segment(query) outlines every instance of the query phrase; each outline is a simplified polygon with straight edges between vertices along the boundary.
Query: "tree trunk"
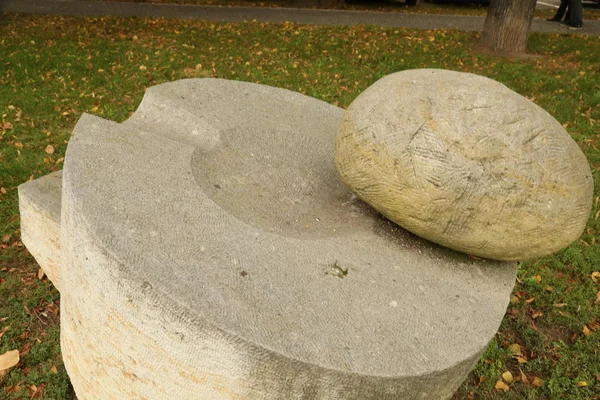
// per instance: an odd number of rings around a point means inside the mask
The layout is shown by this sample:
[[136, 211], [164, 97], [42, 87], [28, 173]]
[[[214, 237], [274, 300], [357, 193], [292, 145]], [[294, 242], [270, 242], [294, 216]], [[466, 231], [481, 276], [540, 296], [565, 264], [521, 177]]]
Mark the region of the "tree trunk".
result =
[[521, 54], [527, 52], [527, 43], [531, 24], [536, 5], [536, 0], [491, 0], [478, 48], [485, 51], [503, 54]]

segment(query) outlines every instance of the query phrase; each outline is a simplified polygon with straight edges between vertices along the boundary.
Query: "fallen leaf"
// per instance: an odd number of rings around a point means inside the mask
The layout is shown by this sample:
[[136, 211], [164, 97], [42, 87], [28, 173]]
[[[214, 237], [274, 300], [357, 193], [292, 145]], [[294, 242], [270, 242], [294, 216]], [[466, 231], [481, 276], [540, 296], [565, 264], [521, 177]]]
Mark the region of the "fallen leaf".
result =
[[535, 279], [537, 282], [537, 283], [541, 283], [542, 279], [543, 278], [539, 275], [537, 275], [536, 274]]
[[600, 291], [598, 291], [596, 295], [595, 305], [596, 304], [600, 304]]
[[22, 149], [23, 147], [23, 143], [21, 142], [15, 142], [14, 145], [17, 149]]
[[0, 331], [0, 340], [8, 330], [10, 327], [10, 325], [9, 325], [5, 327]]
[[537, 387], [542, 387], [544, 385], [544, 381], [540, 378], [538, 377], [534, 377], [532, 384]]
[[591, 335], [591, 332], [587, 325], [584, 325], [583, 329], [583, 333], [586, 337]]
[[521, 371], [520, 370], [520, 374], [521, 380], [524, 385], [528, 385], [530, 384], [529, 380], [526, 375], [526, 374]]
[[551, 293], [555, 292], [555, 289], [554, 288], [550, 286], [546, 286], [545, 290]]
[[521, 353], [521, 349], [519, 344], [515, 343], [510, 345], [509, 345], [508, 349], [511, 354], [516, 355], [520, 355]]
[[524, 302], [526, 302], [528, 304], [532, 303], [535, 299], [535, 297], [532, 297], [528, 299]]
[[600, 271], [593, 271], [591, 275], [592, 281], [596, 283], [600, 280]]
[[8, 243], [10, 241], [11, 237], [10, 235], [4, 235], [2, 238], [2, 242], [4, 243]]
[[7, 191], [3, 186], [2, 188], [1, 186], [0, 191], [2, 194], [6, 194], [7, 192]]
[[554, 305], [554, 307], [561, 308], [567, 305], [567, 303], [558, 303]]
[[53, 146], [49, 144], [48, 144], [45, 149], [45, 152], [48, 154], [53, 154], [55, 150]]
[[581, 381], [577, 383], [577, 386], [580, 387], [584, 387], [588, 386], [587, 382], [585, 381]]
[[58, 374], [58, 371], [56, 366], [55, 365], [49, 370], [54, 374]]
[[536, 319], [542, 316], [544, 314], [540, 311], [538, 311], [531, 315], [532, 319]]
[[20, 359], [18, 350], [12, 350], [0, 355], [0, 371], [8, 370], [18, 364]]
[[516, 358], [519, 364], [522, 364], [527, 363], [527, 359], [521, 356], [519, 356]]
[[41, 267], [38, 271], [38, 272], [37, 276], [39, 280], [42, 280], [45, 274], [42, 268]]
[[513, 380], [513, 376], [511, 372], [509, 371], [507, 371], [502, 374], [502, 378], [508, 383], [511, 383]]
[[510, 389], [510, 387], [505, 383], [501, 380], [498, 380], [496, 383], [494, 388], [497, 390], [501, 390], [505, 392], [509, 391]]

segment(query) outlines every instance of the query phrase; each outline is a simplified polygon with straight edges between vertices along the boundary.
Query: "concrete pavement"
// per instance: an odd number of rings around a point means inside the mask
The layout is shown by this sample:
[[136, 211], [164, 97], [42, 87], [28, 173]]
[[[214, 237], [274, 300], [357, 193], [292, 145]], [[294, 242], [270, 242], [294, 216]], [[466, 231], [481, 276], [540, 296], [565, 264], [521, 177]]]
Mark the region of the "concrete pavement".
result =
[[[483, 28], [484, 16], [474, 16], [421, 14], [409, 14], [390, 12], [285, 8], [242, 7], [234, 6], [230, 7], [199, 5], [119, 2], [86, 0], [0, 0], [0, 11], [18, 13], [46, 14], [72, 16], [87, 16], [154, 17], [190, 19], [224, 22], [260, 21], [273, 23], [292, 22], [301, 24], [338, 26], [369, 25], [418, 29], [439, 29], [477, 31]], [[560, 24], [534, 19], [532, 26], [532, 32], [553, 33], [578, 33], [600, 36], [600, 21], [584, 21], [584, 29], [573, 31]]]

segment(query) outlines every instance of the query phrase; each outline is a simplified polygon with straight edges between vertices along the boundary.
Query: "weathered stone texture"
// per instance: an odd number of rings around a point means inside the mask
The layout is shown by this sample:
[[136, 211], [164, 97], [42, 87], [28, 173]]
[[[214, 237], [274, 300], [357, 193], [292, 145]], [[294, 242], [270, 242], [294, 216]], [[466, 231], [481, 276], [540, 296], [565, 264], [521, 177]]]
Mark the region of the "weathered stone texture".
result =
[[85, 114], [78, 123], [67, 150], [63, 180], [61, 235], [61, 342], [65, 365], [79, 399], [345, 399], [448, 399], [462, 382], [495, 333], [504, 314], [515, 278], [515, 264], [474, 260], [411, 235], [375, 213], [339, 182], [333, 159], [335, 136], [344, 110], [293, 92], [248, 83], [208, 79], [179, 81], [150, 88], [134, 117], [120, 125]]
[[336, 164], [342, 180], [356, 194], [391, 220], [419, 236], [456, 250], [491, 259], [514, 260], [535, 258], [560, 250], [578, 238], [585, 226], [591, 209], [593, 190], [592, 176], [585, 156], [560, 123], [540, 107], [497, 82], [477, 75], [444, 70], [423, 69], [403, 71], [384, 77], [359, 95], [347, 110], [337, 137]]
[[21, 231], [21, 239], [24, 244], [56, 288], [60, 290], [60, 245], [59, 241], [61, 193], [62, 181], [62, 171], [58, 171], [32, 181], [26, 182], [18, 187]]

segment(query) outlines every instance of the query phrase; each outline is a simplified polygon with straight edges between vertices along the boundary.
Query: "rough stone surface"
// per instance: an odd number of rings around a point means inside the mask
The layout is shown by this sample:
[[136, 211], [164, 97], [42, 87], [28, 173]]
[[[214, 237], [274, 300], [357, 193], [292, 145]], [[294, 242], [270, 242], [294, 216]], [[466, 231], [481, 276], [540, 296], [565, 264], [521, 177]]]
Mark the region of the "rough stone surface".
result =
[[60, 290], [60, 246], [59, 241], [62, 171], [59, 171], [20, 185], [18, 189], [21, 231], [21, 240], [38, 263], [55, 287]]
[[65, 365], [79, 399], [423, 399], [448, 399], [461, 383], [495, 333], [504, 314], [515, 277], [515, 264], [474, 260], [416, 237], [381, 217], [349, 192], [338, 179], [334, 161], [335, 135], [343, 114], [341, 109], [296, 93], [249, 83], [209, 79], [179, 81], [150, 88], [134, 116], [121, 125], [88, 115], [81, 116], [69, 144], [64, 168], [61, 231], [62, 260], [61, 341]]
[[336, 148], [336, 166], [344, 183], [356, 194], [391, 220], [417, 235], [456, 250], [491, 259], [514, 260], [535, 258], [560, 250], [578, 238], [585, 227], [591, 208], [593, 192], [593, 180], [586, 158], [578, 146], [558, 122], [540, 107], [497, 82], [481, 76], [444, 70], [424, 69], [399, 72], [381, 79], [356, 98], [347, 111], [337, 137]]

